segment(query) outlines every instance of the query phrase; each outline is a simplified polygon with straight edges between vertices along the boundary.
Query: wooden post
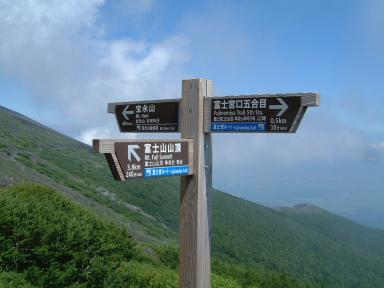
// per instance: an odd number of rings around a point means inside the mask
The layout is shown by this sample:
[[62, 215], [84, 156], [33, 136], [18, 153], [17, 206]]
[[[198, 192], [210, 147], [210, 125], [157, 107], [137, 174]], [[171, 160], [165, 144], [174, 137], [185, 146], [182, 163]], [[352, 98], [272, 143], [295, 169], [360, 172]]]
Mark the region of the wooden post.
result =
[[194, 79], [190, 80], [183, 80], [182, 85], [181, 116], [181, 133], [182, 138], [193, 139], [194, 154], [193, 157], [193, 163], [194, 175], [186, 176], [181, 177], [180, 193], [180, 288], [206, 288], [210, 287], [211, 261], [210, 251], [211, 211], [212, 169], [211, 135], [203, 132], [204, 97], [209, 97], [213, 95], [213, 81], [204, 79]]

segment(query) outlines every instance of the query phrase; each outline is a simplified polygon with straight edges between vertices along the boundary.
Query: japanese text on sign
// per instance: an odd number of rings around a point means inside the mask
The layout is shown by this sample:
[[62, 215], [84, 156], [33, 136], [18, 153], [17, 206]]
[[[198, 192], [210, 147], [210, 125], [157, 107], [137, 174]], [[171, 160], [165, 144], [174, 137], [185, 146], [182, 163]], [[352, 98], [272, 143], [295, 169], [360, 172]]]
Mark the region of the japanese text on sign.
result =
[[126, 179], [133, 178], [151, 177], [160, 176], [166, 176], [187, 175], [189, 172], [188, 145], [189, 145], [187, 141], [148, 141], [146, 142], [115, 143], [115, 148], [117, 156], [123, 172]]
[[163, 101], [165, 102], [141, 103], [137, 103], [115, 104], [114, 111], [119, 127], [122, 132], [177, 132], [179, 129], [179, 101]]
[[254, 132], [258, 133], [271, 132], [289, 132], [295, 121], [296, 117], [299, 113], [301, 106], [301, 97], [297, 96], [285, 97], [256, 97], [248, 96], [242, 97], [224, 97], [211, 99], [210, 120], [210, 125], [207, 132]]

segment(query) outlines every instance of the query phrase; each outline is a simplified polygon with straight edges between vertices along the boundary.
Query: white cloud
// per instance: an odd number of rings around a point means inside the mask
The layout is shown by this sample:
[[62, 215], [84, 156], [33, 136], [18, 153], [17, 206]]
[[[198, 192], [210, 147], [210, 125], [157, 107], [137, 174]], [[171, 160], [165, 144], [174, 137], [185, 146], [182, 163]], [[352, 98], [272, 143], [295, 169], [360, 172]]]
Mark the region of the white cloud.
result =
[[[217, 166], [232, 165], [244, 166], [255, 167], [260, 163], [279, 163], [284, 165], [300, 163], [308, 161], [330, 161], [353, 158], [362, 158], [369, 144], [362, 133], [344, 125], [335, 118], [325, 112], [319, 111], [321, 107], [318, 108], [310, 108], [304, 117], [296, 133], [294, 134], [259, 134], [219, 135], [215, 136], [215, 144], [218, 149], [214, 152], [218, 154], [216, 162]], [[271, 166], [268, 164], [262, 164], [265, 166]]]
[[384, 152], [384, 141], [381, 142], [375, 143], [374, 143], [371, 145], [373, 149], [374, 148], [379, 150], [383, 150]]
[[[117, 128], [112, 116], [106, 113], [107, 102], [179, 97], [180, 87], [180, 66], [187, 57], [184, 52], [186, 41], [183, 37], [177, 35], [158, 43], [151, 43], [129, 39], [105, 40], [103, 36], [103, 23], [98, 22], [100, 10], [105, 2], [100, 0], [46, 1], [0, 1], [0, 33], [2, 40], [0, 44], [0, 72], [15, 78], [26, 88], [38, 110], [42, 111], [41, 120], [45, 111], [49, 111], [50, 123], [47, 124], [89, 143], [90, 135], [96, 136], [95, 130], [104, 136], [116, 134]], [[143, 13], [151, 8], [152, 0], [145, 3], [129, 6], [132, 14], [137, 7], [137, 13]]]
[[7, 41], [2, 41], [1, 47], [3, 51], [7, 51], [11, 53], [13, 49], [20, 49], [26, 47], [23, 45], [43, 45], [50, 41], [56, 35], [62, 36], [63, 34], [67, 36], [80, 33], [87, 29], [92, 29], [94, 23], [97, 16], [97, 9], [103, 4], [104, 0], [100, 0], [78, 1], [74, 0], [62, 1], [58, 0], [48, 1], [33, 1], [17, 0], [13, 1], [1, 0], [0, 5], [1, 36]]
[[[93, 139], [112, 139], [121, 138], [121, 134], [118, 132], [107, 127], [96, 127], [94, 128], [89, 128], [81, 132], [81, 134], [79, 138], [79, 140], [85, 143], [90, 144], [92, 143]], [[133, 138], [135, 137], [131, 137], [129, 138]]]

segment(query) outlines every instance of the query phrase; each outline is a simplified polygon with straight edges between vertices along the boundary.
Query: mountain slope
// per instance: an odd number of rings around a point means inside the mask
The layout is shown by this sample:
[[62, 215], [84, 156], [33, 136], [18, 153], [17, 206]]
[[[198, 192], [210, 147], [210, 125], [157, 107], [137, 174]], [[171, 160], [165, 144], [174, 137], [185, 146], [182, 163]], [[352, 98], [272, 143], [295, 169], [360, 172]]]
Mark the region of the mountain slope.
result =
[[[162, 263], [146, 257], [137, 246], [125, 229], [118, 225], [105, 222], [101, 220], [92, 213], [66, 199], [53, 190], [41, 185], [29, 184], [0, 190], [0, 204], [3, 209], [0, 210], [0, 287], [8, 288], [51, 287], [92, 287], [167, 288], [178, 287], [178, 277], [176, 269], [171, 269]], [[307, 288], [284, 275], [277, 276], [263, 273], [256, 274], [253, 287], [258, 288], [268, 287], [262, 283], [277, 283], [277, 287]], [[245, 287], [228, 275], [222, 276], [212, 274], [212, 288], [240, 288]]]
[[241, 263], [246, 263], [288, 273], [300, 279], [314, 283], [320, 283], [328, 287], [379, 287], [384, 279], [384, 235], [383, 231], [365, 227], [316, 207], [316, 213], [294, 209], [277, 211], [222, 193], [217, 193], [214, 198], [214, 227], [215, 241], [213, 246], [214, 254], [219, 255], [223, 258]]
[[[148, 241], [156, 241], [160, 239], [174, 238], [176, 234], [162, 223], [177, 215], [177, 211], [170, 215], [161, 211], [167, 207], [161, 206], [154, 212], [156, 219], [142, 210], [140, 204], [150, 205], [156, 201], [156, 194], [159, 199], [164, 199], [165, 195], [161, 195], [161, 189], [147, 183], [141, 184], [137, 182], [127, 183], [119, 183], [112, 181], [107, 164], [102, 155], [93, 154], [89, 146], [36, 124], [25, 117], [20, 118], [18, 113], [12, 114], [3, 109], [0, 113], [0, 185], [6, 185], [23, 182], [28, 180], [48, 185], [61, 191], [75, 200], [109, 218], [116, 220], [127, 227], [138, 239]], [[142, 197], [143, 185], [149, 187], [148, 193], [144, 193], [144, 197], [151, 192], [151, 199], [147, 201]], [[174, 190], [176, 183], [169, 183], [170, 190]], [[165, 182], [162, 189], [166, 186]]]
[[[273, 210], [215, 190], [213, 197], [213, 248], [214, 256], [226, 262], [253, 266], [268, 270], [284, 272], [305, 281], [329, 287], [379, 287], [384, 281], [384, 231], [367, 228], [320, 209], [287, 209]], [[0, 184], [5, 186], [22, 182], [27, 180], [45, 184], [55, 188], [74, 200], [91, 209], [101, 216], [124, 226], [137, 240], [153, 243], [177, 243], [179, 198], [178, 181], [177, 177], [121, 183], [113, 181], [105, 160], [101, 155], [92, 154], [90, 147], [54, 131], [39, 125], [25, 117], [0, 107]]]

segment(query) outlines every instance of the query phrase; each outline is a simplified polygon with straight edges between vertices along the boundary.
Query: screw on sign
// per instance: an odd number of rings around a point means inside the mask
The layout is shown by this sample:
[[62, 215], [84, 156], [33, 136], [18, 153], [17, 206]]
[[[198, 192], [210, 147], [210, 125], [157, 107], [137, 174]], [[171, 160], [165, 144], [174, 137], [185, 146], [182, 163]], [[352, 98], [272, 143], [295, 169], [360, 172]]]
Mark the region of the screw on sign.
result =
[[248, 95], [213, 97], [213, 82], [205, 79], [194, 79], [182, 81], [182, 99], [116, 103], [108, 103], [108, 113], [114, 113], [121, 132], [181, 132], [182, 139], [166, 140], [131, 140], [95, 139], [93, 145], [94, 151], [105, 155], [113, 176], [118, 181], [168, 176], [181, 176], [180, 189], [180, 288], [206, 288], [210, 286], [211, 256], [210, 258], [211, 228], [212, 152], [211, 133], [295, 133], [308, 107], [321, 105], [319, 93], [303, 93]]

